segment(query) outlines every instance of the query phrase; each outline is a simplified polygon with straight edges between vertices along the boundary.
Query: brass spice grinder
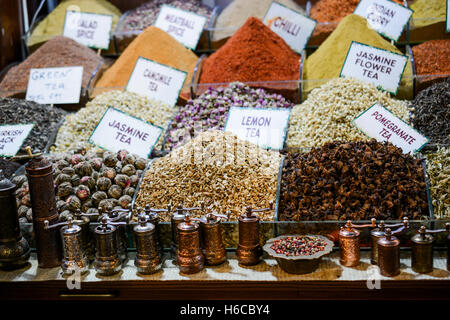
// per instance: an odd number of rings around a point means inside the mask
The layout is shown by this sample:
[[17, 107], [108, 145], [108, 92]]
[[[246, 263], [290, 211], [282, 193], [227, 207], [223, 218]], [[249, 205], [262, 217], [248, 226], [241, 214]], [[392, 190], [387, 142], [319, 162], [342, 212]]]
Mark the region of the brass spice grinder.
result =
[[257, 264], [262, 261], [263, 250], [260, 244], [259, 224], [260, 220], [257, 214], [254, 213], [273, 210], [273, 204], [270, 202], [270, 207], [262, 209], [253, 209], [249, 206], [245, 208], [245, 213], [238, 218], [239, 241], [236, 253], [239, 264], [246, 266], [252, 266]]
[[116, 226], [127, 224], [124, 222], [111, 222], [106, 214], [101, 217], [101, 224], [94, 229], [96, 240], [96, 255], [94, 263], [94, 266], [96, 270], [100, 275], [107, 276], [115, 274], [121, 270], [121, 262], [119, 254], [119, 246]]
[[431, 230], [427, 230], [425, 226], [421, 226], [417, 234], [411, 238], [412, 243], [412, 247], [411, 264], [413, 270], [418, 273], [429, 273], [433, 271], [433, 247], [434, 237], [431, 235], [433, 234], [450, 231], [450, 223], [446, 223], [446, 229]]
[[403, 226], [404, 230], [408, 228], [409, 222], [408, 218], [404, 217], [402, 223], [392, 224], [387, 225], [384, 221], [380, 221], [377, 228], [373, 229], [370, 233], [371, 237], [371, 244], [372, 248], [371, 253], [371, 264], [376, 265], [378, 261], [378, 249], [377, 244], [378, 240], [384, 237], [385, 237], [385, 232], [386, 228], [390, 228], [392, 231], [392, 228], [401, 227]]
[[149, 274], [154, 273], [160, 270], [162, 266], [160, 255], [157, 244], [156, 228], [154, 224], [151, 223], [146, 215], [140, 215], [137, 225], [133, 227], [133, 235], [135, 240], [136, 246], [136, 256], [134, 264], [137, 268], [137, 272], [144, 274]]
[[15, 193], [16, 187], [10, 180], [5, 178], [2, 171], [0, 169], [0, 269], [11, 270], [20, 268], [26, 265], [30, 256], [30, 248], [26, 239], [22, 237], [19, 224], [18, 216]]
[[178, 234], [178, 239], [177, 262], [181, 273], [187, 274], [191, 274], [199, 272], [204, 269], [204, 257], [200, 247], [200, 230], [199, 225], [192, 220], [198, 221], [199, 219], [190, 218], [189, 212], [185, 216], [185, 220], [177, 226]]
[[53, 164], [45, 158], [40, 153], [36, 154], [31, 154], [31, 149], [27, 147], [28, 156], [32, 159], [27, 163], [25, 167], [29, 185], [29, 190], [33, 215], [33, 228], [35, 236], [36, 249], [39, 267], [44, 268], [52, 268], [60, 266], [62, 258], [61, 240], [59, 231], [55, 229], [49, 230], [45, 230], [44, 220], [48, 220], [50, 225], [54, 224], [58, 222], [58, 213], [56, 207], [56, 201], [53, 177]]
[[202, 249], [205, 259], [207, 265], [218, 265], [226, 261], [226, 250], [223, 242], [222, 233], [222, 228], [221, 219], [228, 219], [227, 216], [214, 213], [208, 213], [207, 215], [203, 216], [200, 220], [201, 237]]
[[61, 239], [62, 237], [63, 257], [61, 267], [64, 274], [69, 275], [73, 274], [74, 271], [78, 270], [81, 274], [86, 272], [88, 270], [89, 262], [86, 256], [83, 245], [83, 232], [81, 227], [77, 225], [78, 222], [83, 224], [83, 221], [78, 221], [69, 216], [67, 221], [50, 226], [48, 221], [44, 221], [45, 229], [50, 231], [57, 228], [60, 229]]
[[371, 224], [355, 225], [349, 219], [343, 228], [341, 226], [339, 233], [340, 257], [340, 264], [347, 267], [357, 267], [360, 263], [360, 232], [356, 229], [359, 229], [376, 226], [376, 220], [371, 218]]

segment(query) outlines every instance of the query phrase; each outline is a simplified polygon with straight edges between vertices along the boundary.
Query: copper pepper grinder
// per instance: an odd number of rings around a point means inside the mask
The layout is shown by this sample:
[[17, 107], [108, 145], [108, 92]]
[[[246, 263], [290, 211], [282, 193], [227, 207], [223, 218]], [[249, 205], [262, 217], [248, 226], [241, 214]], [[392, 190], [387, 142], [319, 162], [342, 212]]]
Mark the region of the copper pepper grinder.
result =
[[41, 153], [31, 154], [31, 147], [26, 147], [30, 160], [25, 167], [29, 185], [29, 190], [33, 215], [33, 224], [38, 262], [39, 267], [44, 268], [51, 268], [60, 266], [62, 258], [61, 238], [58, 230], [54, 229], [49, 231], [45, 230], [44, 220], [48, 220], [50, 225], [54, 224], [58, 222], [58, 213], [56, 207], [55, 191], [53, 177], [53, 168], [52, 163], [43, 157]]
[[399, 233], [403, 231], [404, 227], [403, 226], [393, 232], [390, 228], [386, 228], [385, 237], [379, 239], [377, 243], [378, 249], [378, 267], [379, 265], [381, 275], [389, 277], [393, 277], [400, 274], [400, 242], [394, 235]]
[[222, 235], [222, 228], [221, 219], [227, 220], [229, 215], [228, 216], [222, 215], [215, 213], [209, 213], [200, 219], [200, 227], [202, 239], [202, 249], [207, 265], [218, 265], [226, 261], [226, 250], [223, 242]]
[[402, 223], [392, 224], [387, 225], [384, 221], [380, 221], [377, 228], [374, 229], [370, 232], [371, 236], [371, 243], [372, 247], [371, 254], [371, 264], [372, 264], [376, 265], [378, 261], [378, 249], [377, 244], [378, 240], [384, 237], [385, 237], [385, 232], [386, 228], [394, 228], [404, 226], [405, 230], [408, 227], [409, 221], [407, 217], [404, 217]]
[[431, 230], [427, 230], [425, 226], [421, 226], [417, 234], [411, 238], [412, 243], [412, 247], [411, 264], [413, 270], [418, 273], [429, 273], [433, 271], [433, 246], [434, 238], [432, 234], [450, 231], [450, 223], [447, 223], [445, 229]]
[[0, 251], [0, 268], [8, 270], [11, 270], [20, 268], [27, 264], [30, 256], [30, 248], [26, 239], [22, 237], [19, 224], [15, 195], [16, 185], [4, 176], [2, 171], [0, 169]]
[[200, 232], [199, 225], [194, 221], [200, 221], [197, 219], [191, 218], [189, 212], [185, 216], [185, 220], [177, 226], [178, 236], [177, 263], [181, 272], [187, 274], [191, 274], [199, 272], [204, 269], [204, 264], [205, 260], [200, 247]]
[[239, 241], [236, 253], [239, 264], [246, 266], [250, 266], [258, 264], [262, 259], [263, 251], [260, 244], [259, 233], [259, 217], [254, 213], [273, 210], [273, 203], [271, 202], [269, 208], [259, 209], [253, 209], [250, 207], [246, 207], [245, 213], [238, 218], [239, 237]]
[[184, 222], [186, 212], [197, 210], [204, 211], [204, 202], [200, 202], [200, 207], [184, 208], [180, 203], [177, 207], [174, 213], [171, 218], [172, 241], [171, 250], [171, 255], [175, 262], [176, 261], [178, 244], [178, 228], [177, 228], [179, 224]]
[[359, 229], [376, 226], [376, 220], [371, 218], [371, 224], [355, 225], [349, 219], [345, 226], [340, 228], [339, 234], [340, 256], [340, 264], [347, 267], [354, 267], [360, 265], [360, 238], [359, 240], [360, 232], [356, 229]]
[[94, 266], [97, 272], [101, 275], [107, 276], [112, 275], [120, 271], [122, 265], [119, 254], [119, 246], [117, 232], [117, 226], [127, 224], [124, 222], [111, 222], [109, 217], [106, 214], [101, 217], [101, 224], [95, 228], [94, 232], [96, 237], [96, 257], [94, 262]]
[[154, 273], [160, 270], [162, 266], [162, 264], [158, 248], [157, 246], [156, 227], [155, 225], [151, 223], [146, 215], [140, 215], [139, 218], [138, 223], [133, 229], [133, 234], [135, 239], [136, 247], [136, 256], [134, 264], [137, 268], [138, 272], [144, 274], [149, 274]]
[[83, 220], [74, 220], [70, 215], [66, 222], [50, 225], [48, 221], [44, 221], [45, 229], [50, 231], [57, 228], [60, 229], [63, 251], [63, 257], [61, 267], [64, 274], [70, 275], [78, 269], [81, 274], [86, 272], [88, 270], [89, 262], [86, 256], [83, 246], [83, 239], [82, 228], [76, 223], [83, 223]]

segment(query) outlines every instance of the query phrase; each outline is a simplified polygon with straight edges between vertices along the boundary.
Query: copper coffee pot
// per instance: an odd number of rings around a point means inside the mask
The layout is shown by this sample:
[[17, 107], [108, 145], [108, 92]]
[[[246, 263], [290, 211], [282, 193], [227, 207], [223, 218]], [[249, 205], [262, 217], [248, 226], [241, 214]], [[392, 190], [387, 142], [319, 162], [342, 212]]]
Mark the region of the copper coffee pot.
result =
[[371, 263], [375, 265], [377, 264], [378, 260], [378, 249], [377, 244], [378, 240], [384, 237], [385, 237], [385, 232], [386, 228], [390, 228], [391, 229], [404, 226], [404, 230], [408, 227], [409, 221], [407, 217], [404, 217], [402, 223], [392, 224], [385, 224], [385, 222], [384, 221], [380, 221], [377, 228], [373, 229], [370, 233], [371, 237], [372, 250], [371, 251]]
[[199, 219], [191, 218], [189, 213], [186, 213], [184, 222], [178, 224], [177, 229], [178, 233], [177, 237], [178, 241], [177, 262], [181, 272], [187, 274], [191, 274], [199, 272], [204, 269], [204, 257], [200, 247], [200, 229], [197, 221], [201, 220]]
[[223, 242], [222, 235], [222, 228], [221, 219], [227, 220], [230, 214], [225, 215], [221, 215], [216, 213], [209, 213], [200, 219], [200, 224], [202, 249], [207, 265], [218, 265], [226, 261], [226, 250]]
[[171, 255], [175, 262], [177, 258], [178, 238], [178, 228], [177, 228], [180, 223], [184, 222], [186, 212], [188, 212], [198, 210], [202, 212], [204, 212], [205, 207], [204, 202], [200, 202], [200, 207], [184, 208], [180, 203], [176, 208], [174, 213], [171, 218], [172, 241], [171, 248]]
[[71, 275], [74, 271], [79, 270], [81, 274], [87, 272], [89, 264], [83, 245], [83, 237], [82, 228], [77, 224], [85, 222], [81, 220], [73, 220], [73, 216], [69, 216], [66, 222], [50, 225], [48, 220], [44, 220], [45, 230], [60, 229], [60, 235], [61, 233], [63, 252], [63, 257], [61, 267], [64, 274]]
[[446, 223], [446, 229], [427, 230], [425, 226], [421, 226], [416, 235], [411, 238], [412, 243], [412, 247], [411, 264], [413, 270], [418, 273], [428, 273], [433, 271], [433, 247], [434, 237], [431, 235], [434, 234], [444, 232], [450, 232], [450, 223]]
[[238, 218], [239, 224], [239, 242], [236, 254], [239, 264], [246, 266], [250, 266], [258, 264], [262, 259], [263, 251], [260, 244], [259, 233], [259, 223], [260, 219], [256, 213], [273, 210], [273, 203], [270, 201], [269, 208], [259, 209], [253, 209], [249, 206], [245, 208], [245, 213]]
[[373, 217], [370, 224], [357, 225], [352, 223], [352, 221], [348, 220], [345, 226], [340, 228], [339, 234], [340, 256], [340, 261], [341, 265], [348, 267], [354, 267], [360, 265], [360, 238], [359, 240], [360, 232], [356, 229], [361, 229], [376, 226], [376, 221]]

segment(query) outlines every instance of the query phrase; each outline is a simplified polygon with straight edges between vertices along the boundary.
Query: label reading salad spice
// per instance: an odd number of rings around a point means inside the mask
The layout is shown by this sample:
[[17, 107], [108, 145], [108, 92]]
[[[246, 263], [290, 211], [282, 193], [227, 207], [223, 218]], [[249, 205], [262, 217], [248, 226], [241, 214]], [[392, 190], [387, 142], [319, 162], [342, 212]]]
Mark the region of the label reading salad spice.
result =
[[286, 42], [292, 49], [298, 53], [301, 53], [305, 47], [316, 26], [316, 21], [275, 1], [274, 0], [269, 8], [263, 20], [263, 21], [269, 28], [286, 41]]
[[196, 48], [204, 27], [208, 19], [204, 16], [167, 5], [163, 5], [160, 10], [160, 12], [154, 24], [157, 27], [165, 31], [185, 46], [193, 50]]
[[110, 33], [112, 25], [112, 15], [98, 14], [74, 11], [66, 11], [65, 22], [64, 24], [63, 35], [89, 47], [100, 49], [108, 49], [110, 41]]
[[408, 57], [404, 55], [373, 47], [353, 41], [352, 42], [339, 77], [352, 77], [370, 83], [391, 93], [396, 94], [407, 62]]
[[18, 124], [16, 125], [4, 125], [0, 126], [0, 156], [7, 156], [5, 157], [15, 156], [20, 149], [23, 143], [31, 131], [35, 124]]
[[187, 73], [159, 63], [140, 57], [139, 57], [125, 89], [129, 91], [144, 95], [152, 99], [161, 101], [173, 107], [176, 103], [180, 92], [184, 84], [187, 74]]
[[402, 32], [406, 26], [413, 12], [414, 11], [399, 4], [389, 0], [361, 0], [353, 13], [356, 14], [364, 18], [366, 18], [371, 28], [390, 39], [397, 41], [401, 35]]
[[229, 111], [229, 115], [225, 126], [225, 130], [236, 135], [241, 139], [254, 143], [263, 148], [279, 150], [283, 148], [290, 114], [290, 109], [274, 109], [270, 108], [262, 109], [258, 109], [238, 107], [231, 107]]
[[26, 95], [26, 100], [44, 104], [67, 104], [78, 103], [80, 98], [83, 70], [83, 66], [77, 66], [75, 67], [43, 68], [35, 69], [31, 69], [28, 84]]
[[156, 126], [134, 117], [114, 108], [109, 107], [97, 125], [88, 141], [104, 149], [115, 152], [124, 149], [141, 157], [148, 158], [163, 131], [163, 128]]
[[403, 121], [394, 115], [380, 104], [376, 103], [357, 117], [352, 123], [368, 136], [375, 139], [380, 142], [388, 141], [402, 149], [404, 153], [416, 152], [422, 148], [428, 141], [426, 137], [422, 135]]

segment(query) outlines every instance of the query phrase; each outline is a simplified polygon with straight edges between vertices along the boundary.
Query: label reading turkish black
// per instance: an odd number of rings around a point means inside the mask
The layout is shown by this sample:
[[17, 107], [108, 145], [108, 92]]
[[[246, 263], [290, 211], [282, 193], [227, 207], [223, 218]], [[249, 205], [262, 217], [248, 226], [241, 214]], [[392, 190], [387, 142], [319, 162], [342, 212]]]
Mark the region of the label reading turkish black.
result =
[[35, 124], [17, 124], [15, 125], [0, 125], [0, 156], [8, 157], [15, 156], [20, 149], [24, 141], [28, 136]]
[[139, 57], [126, 87], [126, 90], [147, 96], [152, 99], [161, 101], [173, 107], [176, 103], [187, 76], [186, 72], [164, 65], [158, 63], [154, 61]]
[[146, 122], [138, 118], [134, 117], [114, 108], [109, 107], [97, 125], [89, 139], [89, 142], [107, 150], [115, 152], [123, 149], [142, 157], [148, 158], [161, 135], [164, 129]]
[[273, 31], [286, 41], [286, 42], [292, 49], [298, 53], [301, 53], [305, 47], [316, 26], [316, 21], [306, 16], [275, 1], [274, 0], [269, 8], [263, 20], [264, 23]]
[[160, 10], [160, 12], [154, 24], [157, 27], [165, 31], [185, 46], [193, 50], [197, 47], [198, 42], [208, 19], [204, 16], [188, 11], [177, 8], [167, 5], [163, 5]]
[[231, 132], [238, 136], [238, 138], [254, 143], [263, 148], [279, 150], [283, 148], [290, 114], [290, 109], [258, 108], [230, 107], [229, 114], [225, 127], [225, 131]]
[[358, 79], [362, 81], [371, 83], [380, 88], [396, 95], [408, 58], [407, 56], [399, 54], [382, 49], [373, 47], [353, 41], [350, 47], [345, 61], [340, 74], [340, 77], [350, 77]]
[[69, 104], [78, 103], [80, 98], [82, 80], [83, 70], [83, 66], [78, 66], [74, 67], [46, 68], [32, 69], [31, 68], [26, 95], [26, 100], [33, 101], [43, 104]]
[[108, 49], [110, 41], [110, 33], [112, 25], [112, 15], [98, 14], [75, 11], [66, 11], [65, 22], [64, 24], [63, 35], [89, 47], [100, 49]]
[[356, 14], [364, 18], [366, 18], [371, 28], [372, 28], [384, 36], [395, 41], [398, 40], [412, 15], [413, 11], [410, 9], [392, 1], [388, 0], [361, 0], [353, 13]]
[[387, 141], [402, 149], [404, 153], [407, 153], [419, 151], [429, 140], [411, 127], [405, 122], [397, 117], [381, 105], [376, 103], [357, 117], [352, 123], [368, 136], [375, 139], [380, 142]]

